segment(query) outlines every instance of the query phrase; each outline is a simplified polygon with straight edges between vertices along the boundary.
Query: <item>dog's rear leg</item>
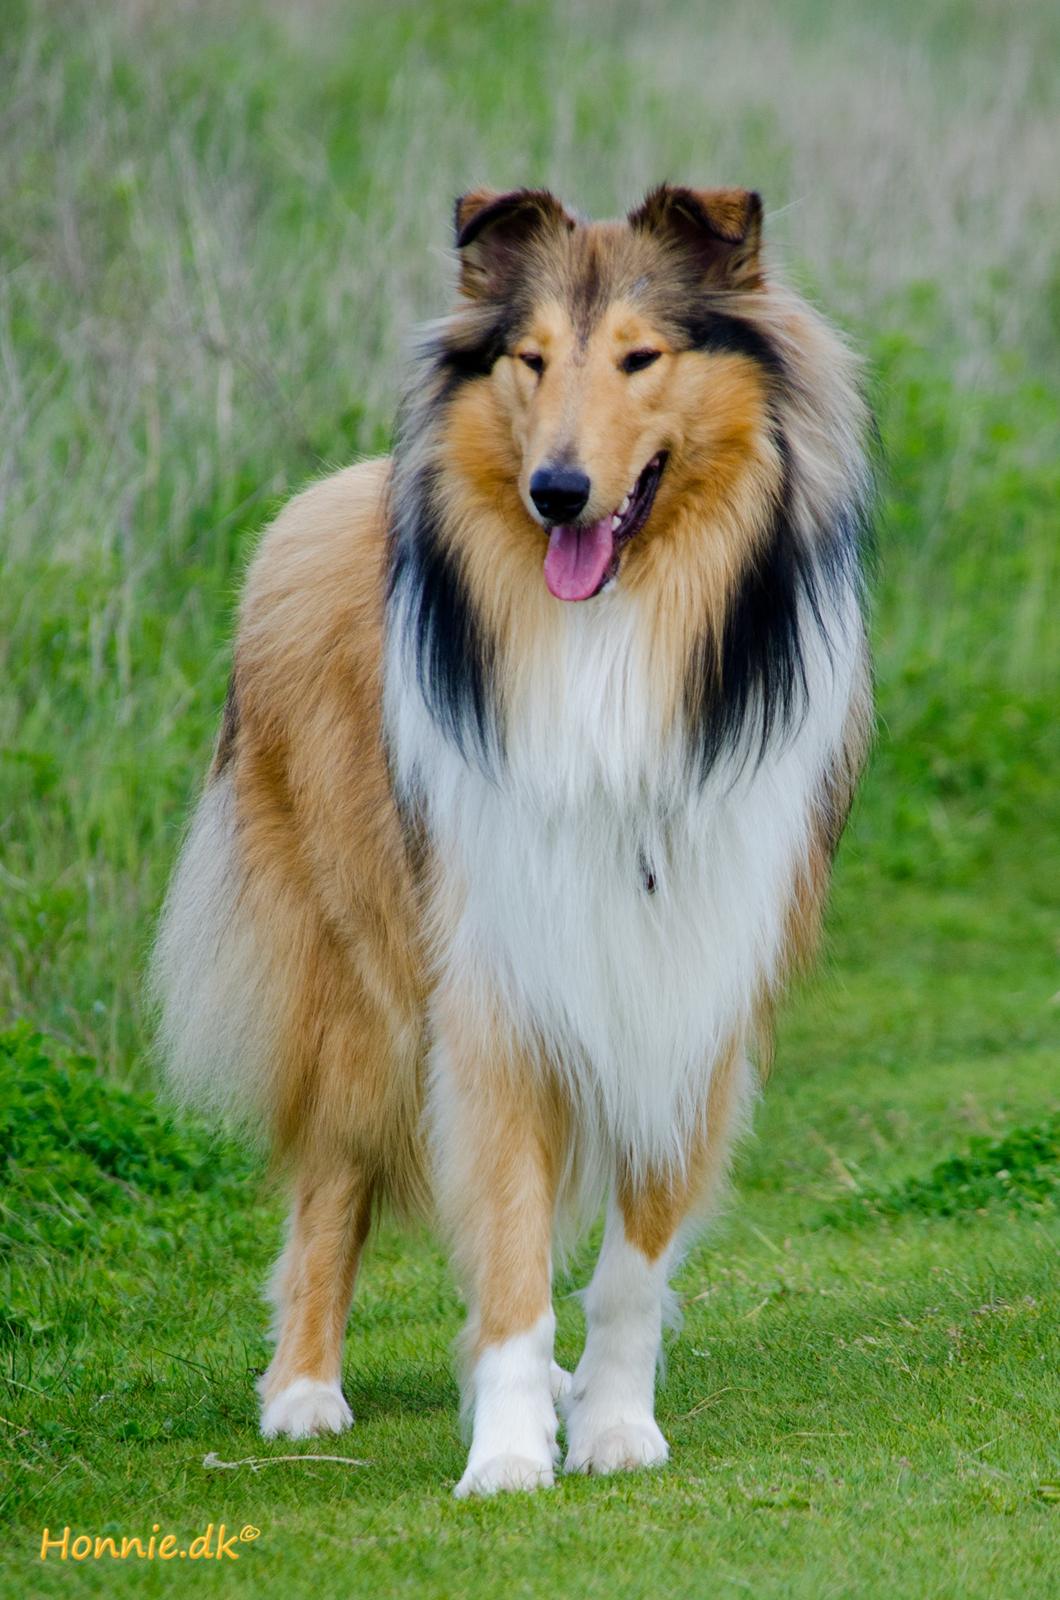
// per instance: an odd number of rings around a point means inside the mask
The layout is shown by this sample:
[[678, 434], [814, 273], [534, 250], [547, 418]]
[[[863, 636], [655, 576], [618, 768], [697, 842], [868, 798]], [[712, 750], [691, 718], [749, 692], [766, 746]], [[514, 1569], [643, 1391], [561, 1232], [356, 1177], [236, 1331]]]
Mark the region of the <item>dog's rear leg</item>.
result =
[[749, 1074], [742, 1051], [733, 1049], [715, 1067], [704, 1120], [677, 1168], [635, 1173], [620, 1164], [599, 1260], [584, 1300], [587, 1323], [586, 1343], [565, 1406], [568, 1451], [565, 1466], [568, 1471], [600, 1474], [660, 1464], [668, 1458], [668, 1446], [654, 1418], [654, 1389], [668, 1285], [683, 1222], [707, 1206], [723, 1179], [749, 1085]]
[[432, 1102], [438, 1194], [453, 1238], [455, 1262], [468, 1290], [466, 1405], [474, 1419], [468, 1466], [456, 1488], [457, 1497], [552, 1484], [557, 1449], [554, 1386], [560, 1379], [552, 1361], [555, 1322], [551, 1302], [551, 1233], [565, 1122], [556, 1096], [544, 1085], [534, 1065], [524, 1061], [497, 1061], [451, 1036], [436, 1052]]
[[358, 1266], [370, 1224], [373, 1181], [353, 1163], [324, 1173], [301, 1172], [297, 1178], [287, 1244], [277, 1264], [270, 1290], [276, 1306], [277, 1345], [272, 1362], [258, 1385], [262, 1399], [261, 1430], [266, 1438], [282, 1434], [296, 1439], [344, 1430], [354, 1419], [341, 1390], [341, 1365], [344, 1334]]

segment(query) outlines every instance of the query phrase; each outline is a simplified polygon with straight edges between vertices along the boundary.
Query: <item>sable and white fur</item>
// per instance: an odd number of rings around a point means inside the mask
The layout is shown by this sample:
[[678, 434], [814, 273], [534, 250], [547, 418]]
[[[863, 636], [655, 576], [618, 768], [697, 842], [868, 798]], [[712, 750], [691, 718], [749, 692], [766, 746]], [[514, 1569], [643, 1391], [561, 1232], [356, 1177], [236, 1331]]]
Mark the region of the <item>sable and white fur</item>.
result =
[[[787, 973], [813, 949], [832, 856], [862, 761], [870, 712], [859, 553], [866, 508], [865, 417], [847, 349], [806, 306], [762, 272], [756, 195], [660, 188], [622, 223], [580, 224], [546, 191], [469, 194], [457, 205], [461, 306], [424, 336], [392, 458], [338, 472], [289, 504], [262, 545], [248, 582], [222, 739], [166, 905], [153, 971], [170, 1074], [182, 1091], [263, 1127], [292, 1174], [291, 1232], [274, 1281], [278, 1348], [262, 1384], [263, 1432], [303, 1437], [350, 1424], [340, 1385], [343, 1334], [361, 1251], [378, 1204], [437, 1209], [468, 1296], [465, 1395], [474, 1435], [459, 1495], [551, 1483], [562, 1406], [569, 1470], [603, 1473], [666, 1459], [652, 1399], [670, 1272], [690, 1229], [710, 1213], [755, 1089], [750, 1054], [768, 1049], [772, 1004]], [[607, 1203], [605, 1243], [586, 1297], [587, 1345], [571, 1380], [555, 1368], [550, 1283], [554, 1231]], [[550, 519], [537, 487], [556, 465], [586, 485], [575, 521]]]

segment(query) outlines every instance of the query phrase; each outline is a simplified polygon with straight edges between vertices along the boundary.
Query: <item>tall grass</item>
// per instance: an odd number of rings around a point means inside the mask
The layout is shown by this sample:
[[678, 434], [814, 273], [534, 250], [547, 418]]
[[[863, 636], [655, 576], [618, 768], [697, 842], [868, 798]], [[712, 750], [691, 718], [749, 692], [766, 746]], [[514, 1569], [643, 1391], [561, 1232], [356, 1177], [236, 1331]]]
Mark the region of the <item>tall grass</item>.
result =
[[104, 3], [7, 4], [0, 73], [7, 89], [0, 117], [0, 505], [4, 570], [0, 620], [0, 1006], [31, 1015], [122, 1074], [135, 1074], [143, 1037], [138, 978], [144, 942], [223, 692], [233, 596], [250, 541], [278, 497], [305, 476], [385, 444], [410, 325], [446, 304], [450, 197], [473, 183], [547, 182], [587, 210], [624, 208], [658, 177], [755, 184], [764, 192], [777, 253], [867, 348], [891, 468], [877, 631], [884, 716], [903, 738], [938, 701], [944, 723], [983, 707], [956, 742], [987, 741], [1006, 706], [1017, 719], [998, 758], [1007, 780], [1023, 737], [1047, 760], [1038, 705], [1056, 665], [1056, 402], [1046, 378], [1058, 355], [1060, 213], [1055, 142], [1059, 17], [1048, 0], [787, 5], [527, 3], [371, 4], [109, 0]]

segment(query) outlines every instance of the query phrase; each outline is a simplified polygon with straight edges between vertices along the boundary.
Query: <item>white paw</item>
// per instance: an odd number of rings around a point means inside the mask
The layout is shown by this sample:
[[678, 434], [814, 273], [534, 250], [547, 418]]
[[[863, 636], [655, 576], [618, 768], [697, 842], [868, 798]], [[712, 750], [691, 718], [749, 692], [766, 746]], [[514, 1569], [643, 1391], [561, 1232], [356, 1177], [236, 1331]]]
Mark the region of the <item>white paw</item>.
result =
[[550, 1380], [553, 1403], [561, 1407], [568, 1399], [572, 1386], [572, 1374], [553, 1361], [550, 1370]]
[[352, 1425], [353, 1415], [342, 1393], [338, 1382], [299, 1377], [266, 1402], [262, 1410], [260, 1430], [265, 1439], [284, 1435], [296, 1440], [331, 1433], [339, 1433]]
[[470, 1463], [454, 1491], [455, 1498], [462, 1499], [474, 1496], [490, 1496], [499, 1492], [528, 1491], [553, 1485], [554, 1476], [551, 1464], [537, 1461], [530, 1458], [513, 1454], [499, 1454], [475, 1466]]
[[667, 1443], [653, 1419], [636, 1422], [623, 1422], [589, 1431], [578, 1428], [576, 1419], [572, 1418], [568, 1426], [569, 1449], [565, 1464], [566, 1472], [601, 1475], [659, 1465], [666, 1462], [669, 1453]]

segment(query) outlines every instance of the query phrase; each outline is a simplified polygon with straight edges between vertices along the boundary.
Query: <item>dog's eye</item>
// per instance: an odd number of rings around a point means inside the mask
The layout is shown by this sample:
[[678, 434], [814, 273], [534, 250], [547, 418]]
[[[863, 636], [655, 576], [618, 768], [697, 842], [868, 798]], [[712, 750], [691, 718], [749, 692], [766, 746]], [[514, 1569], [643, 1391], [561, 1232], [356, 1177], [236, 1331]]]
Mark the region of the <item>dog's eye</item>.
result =
[[519, 352], [519, 359], [535, 373], [540, 374], [543, 372], [545, 365], [544, 359], [539, 353], [533, 352]]
[[662, 352], [654, 349], [639, 349], [630, 352], [620, 361], [621, 370], [629, 374], [638, 372], [648, 367], [660, 358]]

